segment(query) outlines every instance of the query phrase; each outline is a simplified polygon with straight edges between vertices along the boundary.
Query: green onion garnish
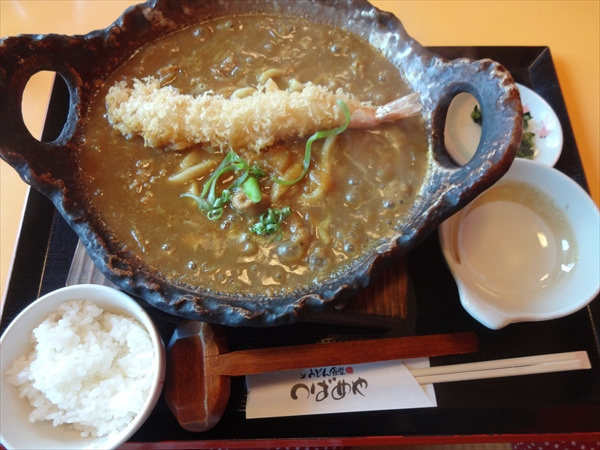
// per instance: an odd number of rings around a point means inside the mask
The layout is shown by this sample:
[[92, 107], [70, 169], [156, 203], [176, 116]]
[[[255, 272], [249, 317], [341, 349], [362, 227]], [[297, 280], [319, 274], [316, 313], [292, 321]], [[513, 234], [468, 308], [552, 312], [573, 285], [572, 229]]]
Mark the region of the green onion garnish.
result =
[[[198, 203], [198, 207], [202, 210], [207, 211], [207, 216], [211, 221], [218, 220], [223, 215], [224, 207], [231, 201], [231, 190], [243, 186], [244, 191], [250, 200], [257, 203], [262, 197], [258, 183], [258, 178], [265, 176], [265, 172], [259, 166], [249, 166], [248, 162], [233, 152], [229, 152], [220, 164], [211, 175], [206, 182], [200, 195], [196, 195], [189, 193], [185, 193], [180, 196], [191, 198]], [[216, 191], [219, 178], [228, 171], [243, 171], [228, 188], [223, 190], [219, 196]]]
[[266, 213], [261, 215], [258, 222], [253, 225], [250, 229], [251, 232], [260, 235], [266, 235], [271, 234], [280, 230], [283, 220], [291, 214], [291, 209], [287, 206], [280, 209], [273, 209], [269, 208]]
[[258, 181], [254, 176], [250, 176], [252, 177], [248, 177], [242, 185], [245, 195], [254, 203], [259, 203], [262, 199], [262, 193], [259, 186]]
[[337, 103], [343, 111], [345, 118], [345, 122], [342, 126], [332, 129], [319, 131], [312, 135], [306, 142], [305, 153], [303, 163], [303, 170], [300, 176], [293, 180], [285, 180], [278, 178], [273, 178], [275, 182], [281, 185], [293, 185], [302, 179], [307, 172], [310, 165], [312, 144], [315, 140], [330, 137], [328, 136], [338, 135], [346, 130], [350, 122], [351, 115], [348, 106], [345, 102], [338, 100]]

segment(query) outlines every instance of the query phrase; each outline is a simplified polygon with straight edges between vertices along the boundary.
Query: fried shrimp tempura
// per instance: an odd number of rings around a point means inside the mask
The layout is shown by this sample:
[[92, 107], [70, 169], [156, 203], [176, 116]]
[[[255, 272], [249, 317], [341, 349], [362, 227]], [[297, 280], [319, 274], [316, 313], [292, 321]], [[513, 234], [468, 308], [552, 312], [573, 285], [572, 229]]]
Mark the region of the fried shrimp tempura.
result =
[[373, 107], [369, 104], [361, 102], [341, 89], [332, 92], [321, 86], [310, 83], [303, 84], [301, 90], [296, 91], [280, 90], [274, 81], [269, 80], [250, 95], [242, 98], [227, 98], [209, 91], [197, 96], [188, 95], [171, 86], [160, 86], [160, 81], [152, 76], [140, 80], [134, 80], [132, 89], [123, 81], [110, 88], [106, 98], [108, 117], [112, 126], [127, 137], [138, 135], [143, 138], [146, 146], [173, 149], [183, 149], [199, 143], [207, 143], [224, 151], [245, 148], [257, 151], [287, 137], [304, 136], [319, 130], [334, 128], [344, 124], [345, 118], [343, 112], [336, 102], [340, 99], [347, 104], [353, 115], [349, 126], [364, 127], [374, 126], [382, 121], [393, 120], [415, 114], [420, 108], [416, 94], [403, 98], [400, 107]]

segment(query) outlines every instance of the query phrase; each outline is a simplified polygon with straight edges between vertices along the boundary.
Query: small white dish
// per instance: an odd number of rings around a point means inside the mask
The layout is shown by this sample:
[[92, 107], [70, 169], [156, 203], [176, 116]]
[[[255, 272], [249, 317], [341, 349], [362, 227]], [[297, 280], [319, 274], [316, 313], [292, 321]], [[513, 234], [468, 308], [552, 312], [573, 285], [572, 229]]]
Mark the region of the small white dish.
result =
[[445, 258], [457, 284], [461, 303], [467, 312], [488, 328], [498, 329], [515, 322], [548, 320], [565, 316], [581, 309], [597, 296], [600, 288], [600, 218], [597, 206], [586, 192], [574, 181], [559, 171], [540, 163], [523, 159], [516, 159], [506, 175], [459, 212], [444, 222], [439, 229], [440, 241]]
[[[36, 300], [27, 307], [13, 320], [0, 339], [1, 412], [0, 421], [0, 440], [7, 449], [72, 449], [95, 448], [116, 448], [123, 444], [140, 428], [152, 411], [161, 393], [165, 377], [166, 361], [164, 345], [160, 336], [150, 317], [134, 299], [116, 289], [98, 285], [72, 285], [52, 292]], [[153, 366], [152, 386], [141, 410], [129, 425], [115, 437], [81, 437], [80, 432], [70, 429], [66, 424], [55, 427], [48, 421], [31, 423], [28, 418], [32, 408], [27, 399], [19, 397], [19, 389], [6, 381], [5, 370], [20, 356], [29, 353], [32, 349], [30, 338], [33, 330], [65, 301], [86, 299], [92, 302], [105, 311], [131, 316], [147, 329], [151, 338], [155, 355]]]
[[[533, 139], [535, 152], [533, 160], [553, 167], [561, 154], [563, 143], [563, 134], [559, 119], [548, 103], [539, 95], [527, 87], [517, 83], [521, 97], [524, 113], [529, 112], [532, 117], [527, 128], [522, 131], [536, 133]], [[475, 152], [481, 136], [481, 126], [473, 121], [471, 114], [475, 106], [479, 106], [475, 97], [468, 93], [462, 92], [453, 99], [448, 111], [445, 127], [445, 143], [448, 152], [457, 163], [463, 165], [469, 161]]]

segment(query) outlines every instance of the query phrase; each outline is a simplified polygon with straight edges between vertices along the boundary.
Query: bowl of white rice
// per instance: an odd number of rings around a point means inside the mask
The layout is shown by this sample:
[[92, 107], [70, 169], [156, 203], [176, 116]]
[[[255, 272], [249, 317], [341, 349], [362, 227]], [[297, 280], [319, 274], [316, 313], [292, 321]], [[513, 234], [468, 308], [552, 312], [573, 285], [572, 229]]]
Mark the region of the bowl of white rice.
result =
[[0, 339], [1, 410], [0, 421], [0, 441], [6, 448], [49, 449], [116, 448], [129, 439], [145, 421], [153, 409], [162, 391], [165, 373], [165, 351], [163, 342], [152, 320], [140, 305], [132, 298], [118, 290], [101, 285], [73, 285], [50, 293], [33, 302], [14, 319]]

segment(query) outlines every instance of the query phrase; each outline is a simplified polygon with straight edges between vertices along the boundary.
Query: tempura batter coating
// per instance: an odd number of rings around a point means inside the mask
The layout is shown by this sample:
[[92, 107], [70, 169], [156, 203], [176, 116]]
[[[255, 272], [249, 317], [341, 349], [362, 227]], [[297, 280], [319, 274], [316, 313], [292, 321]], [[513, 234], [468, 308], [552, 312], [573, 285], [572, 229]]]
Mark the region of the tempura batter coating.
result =
[[[257, 151], [287, 137], [304, 136], [319, 130], [329, 129], [343, 125], [345, 120], [344, 114], [336, 102], [341, 99], [349, 106], [356, 126], [369, 126], [369, 121], [375, 121], [377, 109], [340, 89], [335, 92], [309, 82], [302, 85], [302, 89], [297, 91], [280, 90], [274, 81], [269, 80], [250, 95], [242, 98], [227, 98], [209, 91], [197, 96], [188, 95], [171, 86], [160, 86], [160, 81], [152, 76], [140, 80], [134, 80], [132, 89], [123, 81], [112, 87], [106, 97], [108, 117], [113, 127], [126, 136], [140, 135], [147, 146], [174, 149], [183, 149], [198, 143], [207, 143], [224, 151], [245, 148]], [[400, 116], [413, 114], [420, 106], [414, 101], [410, 108], [405, 107]]]

